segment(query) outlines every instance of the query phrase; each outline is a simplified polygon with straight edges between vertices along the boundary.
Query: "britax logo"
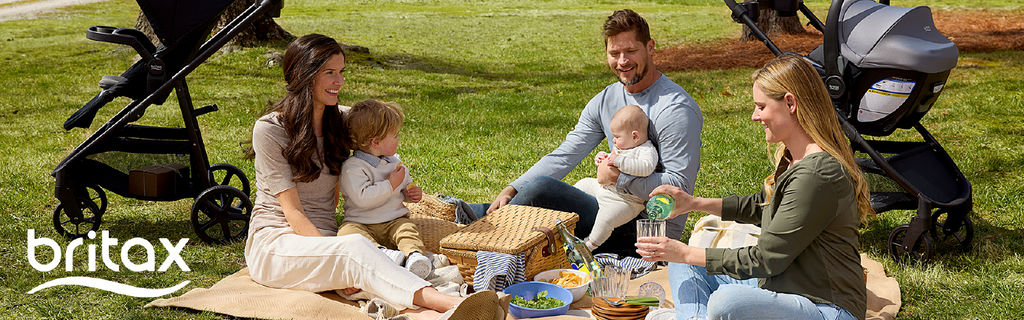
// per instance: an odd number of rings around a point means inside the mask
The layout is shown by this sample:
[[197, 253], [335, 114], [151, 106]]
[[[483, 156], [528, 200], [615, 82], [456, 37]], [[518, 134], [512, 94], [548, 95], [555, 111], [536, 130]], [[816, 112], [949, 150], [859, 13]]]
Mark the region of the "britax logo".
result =
[[[140, 238], [133, 238], [124, 242], [120, 249], [120, 265], [111, 259], [111, 248], [119, 243], [117, 238], [110, 238], [108, 230], [103, 230], [100, 243], [100, 258], [105, 267], [115, 272], [119, 271], [122, 264], [128, 271], [139, 272], [165, 272], [173, 265], [186, 272], [191, 271], [180, 254], [189, 238], [180, 239], [175, 245], [165, 238], [159, 238], [160, 243], [165, 247], [168, 255], [156, 269], [154, 246], [147, 240]], [[52, 239], [44, 237], [36, 238], [34, 229], [28, 229], [27, 234], [27, 257], [31, 266], [38, 271], [45, 272], [53, 270], [59, 266], [63, 256], [65, 271], [73, 271], [76, 248], [80, 250], [84, 242], [84, 238], [78, 238], [71, 241], [66, 250], [62, 250], [57, 242]], [[179, 290], [187, 285], [191, 281], [184, 281], [172, 287], [155, 289], [147, 288], [140, 288], [103, 279], [88, 277], [65, 277], [45, 282], [27, 292], [29, 294], [51, 287], [61, 285], [79, 285], [135, 297], [156, 297], [166, 295]], [[97, 271], [97, 244], [89, 244], [83, 249], [87, 250], [88, 271]], [[140, 263], [136, 263], [129, 259], [130, 249], [136, 246], [142, 247], [146, 252], [147, 259]], [[48, 263], [40, 263], [36, 256], [37, 248], [48, 248], [52, 249], [53, 255]], [[87, 239], [96, 239], [96, 231], [90, 231], [87, 235]]]

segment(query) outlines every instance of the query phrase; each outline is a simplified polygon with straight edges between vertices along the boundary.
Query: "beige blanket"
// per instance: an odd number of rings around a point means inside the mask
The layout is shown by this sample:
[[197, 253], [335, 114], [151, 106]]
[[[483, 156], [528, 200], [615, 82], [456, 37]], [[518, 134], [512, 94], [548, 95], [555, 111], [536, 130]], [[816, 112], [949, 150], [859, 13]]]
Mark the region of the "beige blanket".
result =
[[358, 304], [354, 302], [345, 300], [333, 292], [319, 294], [306, 291], [270, 288], [254, 282], [250, 276], [247, 267], [221, 280], [209, 288], [195, 288], [180, 296], [166, 299], [158, 299], [147, 304], [144, 308], [159, 307], [180, 307], [248, 318], [281, 319], [312, 320], [317, 319], [372, 319], [360, 312]]
[[[332, 292], [316, 293], [294, 290], [269, 288], [254, 282], [249, 275], [247, 267], [223, 279], [209, 288], [195, 288], [178, 297], [154, 300], [144, 307], [178, 307], [208, 311], [239, 317], [277, 319], [371, 319], [359, 312], [359, 304], [344, 299]], [[867, 270], [868, 302], [867, 319], [893, 319], [901, 306], [899, 285], [894, 278], [886, 277], [882, 265], [862, 254], [862, 263]], [[547, 320], [575, 320], [592, 318], [589, 310], [592, 305], [588, 295], [571, 305], [570, 315], [541, 318]], [[652, 281], [661, 284], [669, 292], [668, 276], [665, 267], [639, 278], [631, 280], [628, 293], [635, 295], [640, 285]], [[672, 308], [671, 293], [666, 291], [667, 301], [665, 307]], [[509, 314], [508, 319], [514, 318]]]

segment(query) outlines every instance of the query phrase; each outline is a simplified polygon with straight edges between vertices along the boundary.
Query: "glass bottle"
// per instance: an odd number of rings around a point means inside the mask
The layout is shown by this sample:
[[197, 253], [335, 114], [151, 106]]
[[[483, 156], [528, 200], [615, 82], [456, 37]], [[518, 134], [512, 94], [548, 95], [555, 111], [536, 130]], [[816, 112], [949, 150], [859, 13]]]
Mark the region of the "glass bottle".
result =
[[602, 275], [601, 269], [592, 253], [583, 241], [572, 234], [562, 222], [560, 219], [556, 219], [555, 223], [563, 242], [563, 248], [570, 263], [574, 269], [590, 273], [592, 277], [598, 277]]
[[675, 206], [675, 200], [670, 196], [663, 193], [658, 193], [654, 197], [650, 198], [646, 205], [646, 211], [649, 219], [654, 220], [663, 220], [668, 218]]

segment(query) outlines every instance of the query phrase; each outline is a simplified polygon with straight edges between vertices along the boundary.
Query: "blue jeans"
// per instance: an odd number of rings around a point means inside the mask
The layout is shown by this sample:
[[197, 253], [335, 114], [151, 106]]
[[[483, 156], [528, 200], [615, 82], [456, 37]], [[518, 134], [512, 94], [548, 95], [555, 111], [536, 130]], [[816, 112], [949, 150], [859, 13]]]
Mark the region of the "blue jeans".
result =
[[[541, 176], [534, 179], [520, 190], [508, 204], [530, 206], [575, 213], [579, 216], [574, 233], [578, 238], [582, 239], [588, 236], [593, 228], [599, 207], [596, 198], [571, 185], [554, 178], [546, 176]], [[609, 252], [625, 256], [639, 256], [635, 251], [636, 229], [635, 225], [640, 216], [630, 222], [613, 230], [611, 238], [593, 253]], [[474, 203], [470, 205], [477, 217], [483, 217], [491, 203]]]
[[794, 294], [779, 293], [757, 287], [757, 279], [738, 280], [726, 275], [709, 275], [704, 267], [669, 262], [668, 268], [670, 288], [675, 305], [677, 320], [696, 319], [795, 319], [854, 320], [858, 319], [846, 310], [833, 304], [815, 303], [804, 297]]

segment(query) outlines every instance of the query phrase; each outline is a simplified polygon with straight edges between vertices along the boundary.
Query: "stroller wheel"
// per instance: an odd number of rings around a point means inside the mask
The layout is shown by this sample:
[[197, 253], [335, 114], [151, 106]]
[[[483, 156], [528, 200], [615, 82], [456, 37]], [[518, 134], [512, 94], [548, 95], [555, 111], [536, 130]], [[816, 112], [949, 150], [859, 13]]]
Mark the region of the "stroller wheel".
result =
[[60, 203], [55, 209], [53, 215], [53, 221], [55, 230], [60, 234], [70, 239], [85, 237], [89, 231], [97, 231], [101, 221], [102, 212], [91, 199], [82, 197], [75, 197], [81, 212], [81, 217], [74, 217], [68, 214], [64, 203]]
[[104, 214], [107, 207], [108, 201], [105, 193], [102, 188], [97, 185], [93, 184], [85, 187], [81, 190], [82, 194], [92, 201], [95, 204], [97, 204], [98, 209], [97, 213], [100, 215]]
[[223, 163], [217, 163], [210, 166], [210, 172], [213, 182], [219, 185], [228, 185], [236, 188], [242, 191], [246, 196], [251, 195], [251, 192], [249, 180], [243, 171], [231, 164]]
[[248, 195], [235, 187], [224, 185], [216, 185], [202, 192], [194, 201], [191, 214], [191, 222], [194, 229], [201, 240], [209, 244], [221, 244], [242, 239], [246, 237], [253, 204]]
[[934, 247], [931, 235], [927, 232], [923, 232], [914, 243], [911, 247], [905, 247], [903, 243], [910, 228], [909, 224], [905, 224], [894, 228], [889, 237], [888, 242], [888, 252], [896, 262], [903, 263], [911, 263], [915, 261], [922, 262], [928, 262], [934, 257]]
[[958, 216], [952, 216], [947, 210], [941, 209], [932, 214], [932, 222], [935, 227], [931, 229], [932, 235], [941, 244], [953, 239], [959, 250], [966, 252], [970, 251], [972, 247], [972, 241], [974, 234], [974, 224], [968, 215]]

